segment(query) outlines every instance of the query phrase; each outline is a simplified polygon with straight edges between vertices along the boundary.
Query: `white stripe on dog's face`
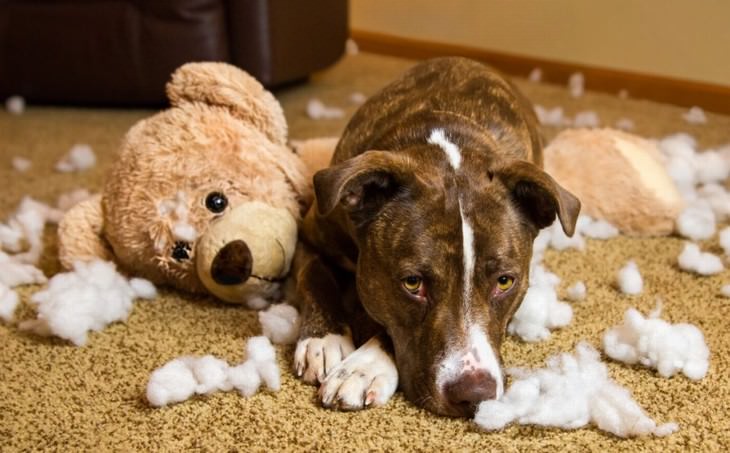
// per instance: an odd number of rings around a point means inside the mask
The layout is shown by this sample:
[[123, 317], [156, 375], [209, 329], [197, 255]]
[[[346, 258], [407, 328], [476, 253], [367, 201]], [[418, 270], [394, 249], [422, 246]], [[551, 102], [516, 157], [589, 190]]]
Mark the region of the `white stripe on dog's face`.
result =
[[502, 372], [497, 357], [484, 332], [479, 326], [473, 325], [469, 329], [469, 346], [474, 349], [468, 349], [477, 357], [478, 363], [482, 364], [494, 379], [496, 383], [496, 399], [499, 399], [503, 393], [503, 381]]
[[447, 138], [443, 129], [433, 129], [428, 140], [428, 144], [438, 145], [446, 154], [452, 167], [456, 170], [459, 169], [461, 161], [461, 153], [459, 147]]
[[474, 234], [471, 226], [465, 217], [460, 200], [459, 205], [462, 225], [463, 257], [463, 263], [464, 267], [463, 278], [463, 300], [466, 305], [471, 301], [472, 283], [474, 275], [475, 261], [476, 259], [474, 245]]

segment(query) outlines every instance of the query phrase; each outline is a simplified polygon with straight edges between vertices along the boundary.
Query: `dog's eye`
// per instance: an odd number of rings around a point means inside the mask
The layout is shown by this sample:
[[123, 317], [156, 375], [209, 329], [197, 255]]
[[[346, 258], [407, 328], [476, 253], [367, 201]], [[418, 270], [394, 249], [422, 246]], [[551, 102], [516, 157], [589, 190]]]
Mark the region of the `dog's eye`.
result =
[[208, 194], [205, 201], [206, 208], [210, 211], [217, 214], [223, 212], [228, 205], [228, 201], [225, 195], [219, 192], [213, 192]]
[[401, 280], [402, 287], [412, 296], [420, 300], [425, 300], [426, 296], [426, 288], [422, 278], [420, 276], [412, 275], [414, 276], [409, 276]]
[[172, 256], [176, 261], [181, 262], [185, 260], [189, 259], [189, 254], [190, 246], [186, 243], [181, 241], [175, 242], [172, 252]]
[[500, 276], [497, 280], [497, 285], [499, 290], [503, 292], [505, 292], [511, 288], [513, 286], [514, 282], [514, 278], [506, 275], [502, 275], [504, 276]]

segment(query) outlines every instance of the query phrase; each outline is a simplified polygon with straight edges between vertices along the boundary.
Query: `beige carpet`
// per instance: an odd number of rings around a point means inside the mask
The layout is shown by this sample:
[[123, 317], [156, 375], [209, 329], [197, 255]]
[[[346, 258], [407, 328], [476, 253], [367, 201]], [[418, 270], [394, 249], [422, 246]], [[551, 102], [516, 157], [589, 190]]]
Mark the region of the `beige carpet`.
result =
[[[261, 392], [248, 400], [233, 392], [194, 399], [165, 409], [150, 409], [143, 396], [150, 371], [178, 355], [211, 353], [234, 363], [240, 362], [245, 338], [259, 333], [256, 313], [203, 298], [195, 300], [174, 291], [163, 291], [155, 301], [137, 303], [128, 321], [91, 334], [87, 346], [78, 348], [57, 340], [40, 338], [19, 332], [15, 325], [0, 324], [0, 450], [122, 451], [179, 450], [233, 451], [316, 450], [520, 451], [525, 450], [558, 451], [574, 450], [635, 451], [726, 450], [730, 445], [730, 375], [728, 370], [730, 301], [716, 295], [722, 283], [730, 283], [730, 270], [716, 277], [700, 278], [679, 271], [675, 262], [683, 243], [679, 238], [649, 239], [618, 238], [607, 242], [590, 241], [586, 252], [548, 253], [545, 263], [563, 278], [562, 290], [574, 281], [585, 280], [590, 291], [587, 301], [574, 305], [574, 322], [544, 343], [526, 344], [510, 338], [503, 349], [507, 365], [542, 365], [547, 355], [572, 349], [581, 338], [599, 346], [602, 331], [621, 320], [624, 310], [632, 305], [645, 312], [652, 308], [658, 295], [665, 299], [664, 317], [674, 322], [691, 322], [703, 329], [712, 354], [708, 377], [697, 383], [680, 376], [665, 380], [649, 369], [609, 363], [610, 375], [631, 390], [640, 404], [659, 422], [677, 421], [681, 431], [668, 437], [621, 440], [591, 428], [568, 431], [515, 426], [498, 433], [481, 433], [470, 421], [441, 418], [415, 408], [398, 394], [386, 407], [354, 413], [337, 413], [317, 407], [314, 388], [299, 383], [289, 372], [292, 347], [276, 348], [283, 373], [282, 391], [275, 393]], [[22, 117], [0, 112], [0, 219], [5, 219], [25, 193], [50, 203], [62, 192], [79, 187], [98, 190], [125, 129], [150, 112], [137, 111], [31, 108]], [[291, 137], [299, 138], [338, 134], [346, 120], [311, 121], [303, 114], [306, 101], [314, 95], [333, 105], [345, 106], [349, 116], [356, 108], [346, 100], [353, 90], [371, 94], [411, 64], [407, 61], [359, 54], [312, 78], [311, 83], [278, 93], [291, 125]], [[570, 115], [584, 109], [595, 109], [607, 125], [625, 116], [634, 120], [639, 134], [657, 137], [682, 130], [694, 134], [703, 147], [730, 142], [730, 117], [710, 115], [707, 125], [689, 126], [681, 117], [681, 108], [590, 93], [573, 100], [564, 88], [517, 82], [531, 99], [546, 106], [563, 105]], [[53, 164], [76, 142], [91, 143], [100, 161], [94, 169], [78, 175], [54, 173]], [[646, 291], [638, 297], [621, 296], [613, 286], [615, 271], [631, 258], [636, 259], [645, 276]], [[48, 276], [58, 271], [53, 228], [47, 229], [48, 249], [41, 266]], [[33, 169], [23, 177], [10, 168], [10, 159], [17, 154], [32, 159]], [[23, 301], [17, 317], [23, 320], [34, 315], [26, 300], [38, 287], [19, 288]], [[703, 244], [712, 251], [720, 251], [716, 239]]]

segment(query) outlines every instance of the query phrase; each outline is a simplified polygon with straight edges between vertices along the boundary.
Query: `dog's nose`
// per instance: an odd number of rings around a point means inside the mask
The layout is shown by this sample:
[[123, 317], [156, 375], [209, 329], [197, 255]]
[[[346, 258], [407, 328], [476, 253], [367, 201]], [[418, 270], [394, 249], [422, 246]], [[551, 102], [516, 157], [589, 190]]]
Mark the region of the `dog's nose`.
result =
[[225, 245], [216, 255], [212, 263], [211, 270], [211, 276], [216, 283], [223, 285], [236, 285], [245, 282], [250, 276], [252, 271], [253, 261], [251, 251], [245, 242], [241, 240], [235, 240]]
[[487, 370], [480, 369], [463, 372], [455, 380], [448, 382], [444, 385], [444, 392], [449, 402], [455, 407], [472, 410], [482, 401], [496, 398], [497, 385], [495, 380]]

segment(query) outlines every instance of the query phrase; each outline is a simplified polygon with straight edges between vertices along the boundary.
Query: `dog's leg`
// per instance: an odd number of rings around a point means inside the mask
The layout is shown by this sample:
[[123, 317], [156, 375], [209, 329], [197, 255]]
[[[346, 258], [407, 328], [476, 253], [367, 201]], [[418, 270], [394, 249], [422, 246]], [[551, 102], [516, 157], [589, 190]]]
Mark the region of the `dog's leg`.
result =
[[320, 387], [319, 394], [323, 406], [345, 410], [357, 410], [373, 406], [380, 406], [385, 404], [395, 392], [398, 384], [398, 373], [387, 337], [383, 333], [373, 337], [345, 359], [328, 374]]
[[315, 384], [324, 380], [328, 373], [350, 354], [354, 349], [352, 337], [349, 327], [341, 320], [342, 307], [338, 306], [342, 297], [337, 280], [328, 267], [320, 258], [315, 256], [308, 260], [303, 266], [297, 276], [297, 292], [299, 299], [302, 321], [300, 335], [294, 355], [294, 369], [297, 376], [307, 383]]

